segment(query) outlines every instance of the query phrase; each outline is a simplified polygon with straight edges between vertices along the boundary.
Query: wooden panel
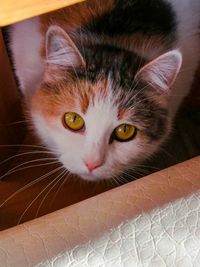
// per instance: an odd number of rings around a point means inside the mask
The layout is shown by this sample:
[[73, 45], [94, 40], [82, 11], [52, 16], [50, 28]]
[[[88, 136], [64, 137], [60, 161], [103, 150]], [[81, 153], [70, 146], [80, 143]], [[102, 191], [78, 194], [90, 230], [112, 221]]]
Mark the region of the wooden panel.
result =
[[7, 55], [1, 31], [0, 29], [0, 63], [1, 61], [0, 68], [0, 176], [6, 168], [6, 164], [1, 164], [1, 161], [7, 157], [13, 155], [14, 151], [13, 147], [5, 147], [8, 145], [19, 143], [21, 139], [20, 139], [22, 132], [22, 128], [15, 123], [14, 122], [21, 120], [20, 97], [16, 88], [15, 81], [13, 77], [12, 72]]
[[16, 0], [0, 0], [0, 26], [5, 26], [28, 18], [55, 10], [73, 4], [83, 1], [84, 0]]

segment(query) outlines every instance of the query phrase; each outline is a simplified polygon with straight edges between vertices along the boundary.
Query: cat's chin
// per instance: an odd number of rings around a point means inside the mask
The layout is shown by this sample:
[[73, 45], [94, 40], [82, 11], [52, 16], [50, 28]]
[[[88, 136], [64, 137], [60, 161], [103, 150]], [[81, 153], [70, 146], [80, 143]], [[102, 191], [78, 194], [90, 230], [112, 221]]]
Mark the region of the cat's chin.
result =
[[92, 182], [102, 181], [103, 180], [108, 179], [108, 177], [99, 176], [92, 174], [83, 174], [79, 175], [80, 179]]

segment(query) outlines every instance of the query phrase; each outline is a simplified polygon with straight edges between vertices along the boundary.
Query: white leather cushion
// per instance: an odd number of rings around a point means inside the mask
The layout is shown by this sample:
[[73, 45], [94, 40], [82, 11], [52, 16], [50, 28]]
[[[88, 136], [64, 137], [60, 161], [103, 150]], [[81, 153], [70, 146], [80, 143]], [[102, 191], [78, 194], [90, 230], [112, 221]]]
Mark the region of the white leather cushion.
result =
[[180, 267], [200, 267], [200, 193], [191, 196], [187, 198], [183, 198], [173, 203], [170, 203], [164, 207], [155, 209], [152, 212], [140, 215], [136, 218], [122, 224], [106, 233], [101, 238], [89, 242], [83, 245], [75, 247], [71, 250], [59, 255], [55, 258], [47, 262], [37, 265], [40, 266], [53, 266], [57, 267], [66, 266], [87, 267], [85, 266], [98, 267], [130, 267]]

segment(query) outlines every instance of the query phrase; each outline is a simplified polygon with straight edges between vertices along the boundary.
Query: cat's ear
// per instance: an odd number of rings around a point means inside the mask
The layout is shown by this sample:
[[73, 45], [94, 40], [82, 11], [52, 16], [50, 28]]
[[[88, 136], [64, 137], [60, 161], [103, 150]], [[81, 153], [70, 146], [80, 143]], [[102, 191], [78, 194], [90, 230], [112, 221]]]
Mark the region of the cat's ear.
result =
[[75, 67], [83, 65], [85, 65], [84, 59], [76, 46], [69, 36], [63, 29], [58, 26], [50, 26], [46, 34], [46, 62], [49, 64], [53, 64], [58, 66], [69, 67]]
[[163, 93], [170, 94], [170, 88], [173, 84], [180, 70], [182, 63], [182, 57], [181, 53], [177, 50], [173, 50], [171, 51], [166, 53], [160, 56], [149, 63], [139, 70], [135, 77], [136, 80], [140, 80], [146, 84], [148, 84], [157, 90], [161, 90]]

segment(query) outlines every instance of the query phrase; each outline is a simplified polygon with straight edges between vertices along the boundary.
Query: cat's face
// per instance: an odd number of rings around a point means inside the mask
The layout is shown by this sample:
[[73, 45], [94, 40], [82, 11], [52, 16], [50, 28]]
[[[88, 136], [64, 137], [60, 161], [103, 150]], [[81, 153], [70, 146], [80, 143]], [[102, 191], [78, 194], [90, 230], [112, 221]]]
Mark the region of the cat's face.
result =
[[[169, 89], [180, 67], [181, 59], [179, 52], [170, 52], [141, 68], [141, 60], [129, 52], [125, 52], [118, 49], [110, 51], [110, 47], [97, 47], [95, 51], [91, 48], [85, 48], [85, 58], [83, 58], [70, 39], [58, 27], [54, 27], [47, 35], [47, 65], [44, 79], [31, 101], [31, 115], [38, 134], [51, 150], [59, 152], [59, 161], [71, 172], [85, 179], [93, 181], [114, 177], [126, 170], [135, 167], [155, 151], [166, 136], [170, 129], [168, 110]], [[160, 68], [159, 76], [155, 71], [158, 67]], [[67, 52], [67, 59], [64, 52]]]
[[[168, 131], [167, 111], [156, 104], [150, 103], [140, 96], [134, 98], [134, 94], [125, 94], [120, 88], [118, 91], [121, 97], [113, 92], [113, 87], [111, 81], [98, 81], [95, 85], [89, 83], [81, 82], [74, 84], [71, 82], [70, 89], [66, 84], [54, 93], [53, 88], [45, 87], [41, 88], [33, 98], [33, 106], [32, 115], [39, 135], [52, 150], [60, 151], [59, 159], [68, 170], [86, 179], [93, 180], [111, 177], [118, 174], [132, 165], [137, 164], [143, 160], [155, 150], [162, 139]], [[86, 93], [79, 94], [80, 89]], [[131, 105], [127, 102], [131, 101]], [[159, 114], [156, 114], [156, 109]]]

